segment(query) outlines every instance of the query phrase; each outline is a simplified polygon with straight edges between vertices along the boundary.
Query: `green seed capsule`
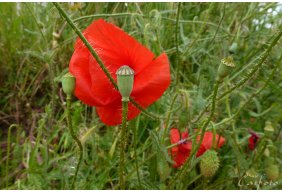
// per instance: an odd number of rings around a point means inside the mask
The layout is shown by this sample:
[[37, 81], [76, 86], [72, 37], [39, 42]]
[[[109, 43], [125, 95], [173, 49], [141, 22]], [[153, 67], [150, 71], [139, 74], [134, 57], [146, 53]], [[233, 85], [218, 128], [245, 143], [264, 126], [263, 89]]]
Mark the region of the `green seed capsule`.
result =
[[231, 71], [235, 66], [233, 59], [230, 55], [229, 57], [222, 59], [217, 72], [217, 76], [216, 80], [218, 81], [222, 81]]
[[74, 76], [70, 73], [65, 74], [62, 78], [62, 86], [64, 93], [68, 95], [72, 95], [74, 92], [75, 88], [75, 84], [76, 80]]
[[116, 73], [117, 77], [117, 83], [119, 91], [122, 97], [122, 100], [125, 101], [129, 101], [129, 97], [131, 93], [133, 88], [134, 78], [134, 71], [128, 66], [124, 65], [118, 69]]

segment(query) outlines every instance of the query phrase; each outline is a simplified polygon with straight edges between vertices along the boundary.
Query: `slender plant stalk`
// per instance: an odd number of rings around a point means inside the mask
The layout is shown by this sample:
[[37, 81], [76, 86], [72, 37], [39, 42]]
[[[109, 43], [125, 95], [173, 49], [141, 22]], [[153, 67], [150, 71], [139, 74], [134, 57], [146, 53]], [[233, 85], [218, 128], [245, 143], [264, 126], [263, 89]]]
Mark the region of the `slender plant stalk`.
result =
[[[137, 132], [136, 127], [135, 125], [133, 129], [134, 133], [134, 154], [135, 164], [137, 176], [138, 183], [140, 190], [141, 188], [141, 183], [139, 169], [138, 159], [137, 148]], [[136, 120], [139, 121], [139, 120], [140, 119]]]
[[8, 136], [7, 151], [6, 168], [5, 166], [6, 170], [5, 169], [6, 176], [6, 188], [8, 187], [9, 179], [9, 165], [10, 153], [11, 137], [11, 133], [13, 128], [17, 128], [18, 126], [17, 124], [13, 124], [9, 127], [8, 132]]
[[121, 130], [120, 147], [120, 156], [119, 173], [119, 185], [121, 190], [124, 190], [125, 188], [124, 173], [125, 155], [126, 137], [127, 121], [128, 105], [128, 101], [122, 101], [122, 123]]
[[[88, 49], [97, 62], [100, 67], [107, 77], [116, 90], [118, 90], [118, 87], [115, 81], [100, 58], [96, 52], [79, 29], [74, 23], [64, 10], [63, 10], [59, 4], [60, 3], [53, 2], [54, 5], [67, 22], [72, 28], [82, 41]], [[135, 100], [130, 97], [130, 102], [136, 107], [149, 117], [153, 118], [154, 119], [160, 119], [162, 118], [148, 112], [139, 105]]]
[[72, 137], [75, 141], [77, 144], [79, 148], [79, 152], [80, 154], [79, 159], [77, 164], [74, 178], [72, 183], [72, 187], [73, 189], [75, 188], [75, 184], [79, 168], [83, 158], [83, 148], [82, 144], [78, 138], [75, 134], [73, 130], [72, 124], [71, 113], [71, 95], [67, 95], [67, 108], [66, 110], [67, 114], [67, 118], [68, 128], [70, 133]]
[[171, 118], [172, 109], [176, 100], [178, 96], [178, 94], [175, 94], [174, 98], [172, 100], [169, 111], [168, 112], [167, 118], [164, 126], [165, 126], [163, 135], [162, 139], [162, 143], [164, 143], [165, 139], [167, 136], [167, 132], [169, 124], [169, 120], [171, 119], [170, 116]]
[[181, 9], [181, 2], [178, 3], [177, 14], [176, 20], [175, 35], [175, 39], [176, 55], [176, 73], [177, 71], [176, 76], [176, 85], [178, 84], [180, 76], [179, 73], [180, 73], [179, 58], [179, 49], [178, 44], [179, 44], [178, 40], [179, 36], [179, 21]]

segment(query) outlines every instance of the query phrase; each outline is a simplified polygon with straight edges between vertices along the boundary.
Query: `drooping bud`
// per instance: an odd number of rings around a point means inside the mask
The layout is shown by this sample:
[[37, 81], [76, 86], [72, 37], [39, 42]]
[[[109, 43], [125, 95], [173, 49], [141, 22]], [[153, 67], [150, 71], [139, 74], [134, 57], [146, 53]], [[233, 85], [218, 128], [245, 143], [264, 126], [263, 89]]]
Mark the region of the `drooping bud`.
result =
[[118, 69], [116, 73], [117, 77], [117, 83], [119, 91], [122, 97], [122, 101], [129, 101], [129, 97], [131, 93], [133, 88], [134, 78], [134, 71], [128, 66], [124, 65]]
[[217, 76], [216, 80], [218, 81], [222, 81], [231, 71], [235, 66], [233, 59], [232, 55], [231, 57], [230, 55], [229, 57], [222, 59], [217, 72]]
[[70, 95], [72, 95], [74, 92], [75, 88], [75, 84], [76, 80], [74, 76], [70, 73], [65, 74], [62, 78], [62, 88], [65, 94]]
[[212, 150], [207, 150], [203, 155], [200, 162], [200, 166], [201, 174], [206, 178], [214, 176], [218, 169], [220, 164], [219, 164], [220, 162], [216, 151]]
[[264, 129], [264, 133], [266, 137], [271, 138], [273, 136], [274, 132], [274, 127], [273, 127], [271, 122], [270, 121], [266, 121]]

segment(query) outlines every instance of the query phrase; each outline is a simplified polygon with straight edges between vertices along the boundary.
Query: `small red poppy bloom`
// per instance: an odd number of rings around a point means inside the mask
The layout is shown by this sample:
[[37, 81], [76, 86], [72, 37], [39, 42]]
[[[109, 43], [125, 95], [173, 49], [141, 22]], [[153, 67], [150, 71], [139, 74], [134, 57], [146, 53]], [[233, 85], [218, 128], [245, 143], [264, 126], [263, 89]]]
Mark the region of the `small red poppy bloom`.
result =
[[[170, 139], [172, 144], [174, 144], [178, 143], [179, 144], [171, 149], [171, 154], [174, 161], [175, 162], [173, 166], [175, 168], [177, 168], [183, 165], [189, 156], [192, 149], [192, 142], [190, 141], [185, 141], [185, 139], [187, 139], [189, 135], [187, 131], [183, 132], [180, 138], [180, 133], [178, 129], [173, 127], [170, 131]], [[213, 134], [212, 132], [205, 132], [203, 140], [197, 153], [196, 156], [197, 157], [201, 156], [204, 152], [212, 148]], [[216, 143], [218, 144], [218, 148], [222, 146], [225, 143], [225, 139], [217, 134], [216, 137]], [[197, 136], [197, 141], [199, 141], [201, 136]]]
[[[157, 57], [152, 52], [142, 45], [132, 37], [113, 24], [107, 23], [102, 18], [95, 21], [84, 30], [83, 34], [97, 53], [116, 82], [116, 72], [121, 66], [126, 65], [133, 69], [135, 73], [134, 78], [134, 83], [131, 97], [140, 105], [145, 108], [160, 98], [171, 82], [170, 77], [169, 61], [167, 55], [164, 53]], [[76, 84], [75, 93], [76, 97], [86, 104], [91, 106], [95, 106], [98, 114], [102, 122], [108, 125], [116, 125], [121, 123], [122, 116], [121, 111], [121, 95], [113, 86], [87, 48], [80, 39], [77, 39], [74, 52], [70, 61], [69, 70], [76, 78]], [[130, 120], [137, 116], [140, 112], [132, 103], [129, 103], [128, 120]]]
[[254, 150], [257, 145], [258, 142], [260, 137], [254, 132], [254, 131], [250, 130], [249, 131], [251, 135], [249, 138], [248, 143], [249, 141], [248, 146], [250, 150]]

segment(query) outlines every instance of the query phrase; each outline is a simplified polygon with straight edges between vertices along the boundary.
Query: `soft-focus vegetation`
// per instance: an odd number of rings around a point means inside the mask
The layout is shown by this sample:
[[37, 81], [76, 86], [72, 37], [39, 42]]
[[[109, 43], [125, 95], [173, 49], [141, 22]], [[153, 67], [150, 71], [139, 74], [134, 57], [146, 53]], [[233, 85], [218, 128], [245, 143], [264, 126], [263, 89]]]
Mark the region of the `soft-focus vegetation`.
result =
[[[275, 159], [270, 163], [281, 172], [282, 138], [281, 128], [282, 120], [282, 52], [281, 39], [273, 44], [282, 29], [282, 5], [277, 3], [181, 3], [139, 3], [61, 3], [62, 8], [66, 11], [80, 29], [84, 29], [95, 19], [102, 18], [118, 26], [131, 35], [157, 55], [165, 51], [170, 58], [172, 82], [169, 88], [161, 98], [146, 110], [164, 118], [160, 120], [150, 118], [143, 114], [130, 121], [127, 134], [128, 145], [126, 151], [126, 189], [282, 189], [282, 174], [270, 184], [269, 173], [269, 159]], [[66, 73], [77, 35], [62, 17], [52, 3], [0, 3], [0, 163], [0, 189], [70, 189], [78, 158], [78, 148], [67, 130], [65, 96], [62, 92], [60, 78]], [[72, 114], [72, 124], [84, 147], [84, 158], [78, 173], [76, 189], [118, 189], [119, 137], [119, 127], [108, 127], [101, 123], [93, 107], [88, 107], [73, 97]], [[178, 127], [181, 131], [187, 128], [191, 134], [194, 128], [201, 128], [208, 117], [210, 109], [211, 97], [218, 67], [222, 59], [232, 55], [236, 67], [220, 85], [213, 119], [207, 128], [215, 130], [226, 139], [225, 145], [218, 151], [220, 166], [215, 176], [210, 179], [204, 179], [200, 173], [199, 158], [194, 158], [186, 169], [173, 169], [167, 149], [170, 143], [168, 134], [164, 135], [164, 128]], [[248, 140], [250, 136], [250, 129], [261, 137], [254, 151], [248, 150]], [[275, 131], [269, 135], [265, 133], [266, 121], [270, 121]], [[259, 65], [261, 56], [270, 48], [266, 61]], [[189, 98], [189, 104], [182, 103]], [[176, 16], [180, 9], [179, 20]], [[249, 73], [257, 69], [256, 73]], [[232, 87], [236, 88], [231, 92]]]

